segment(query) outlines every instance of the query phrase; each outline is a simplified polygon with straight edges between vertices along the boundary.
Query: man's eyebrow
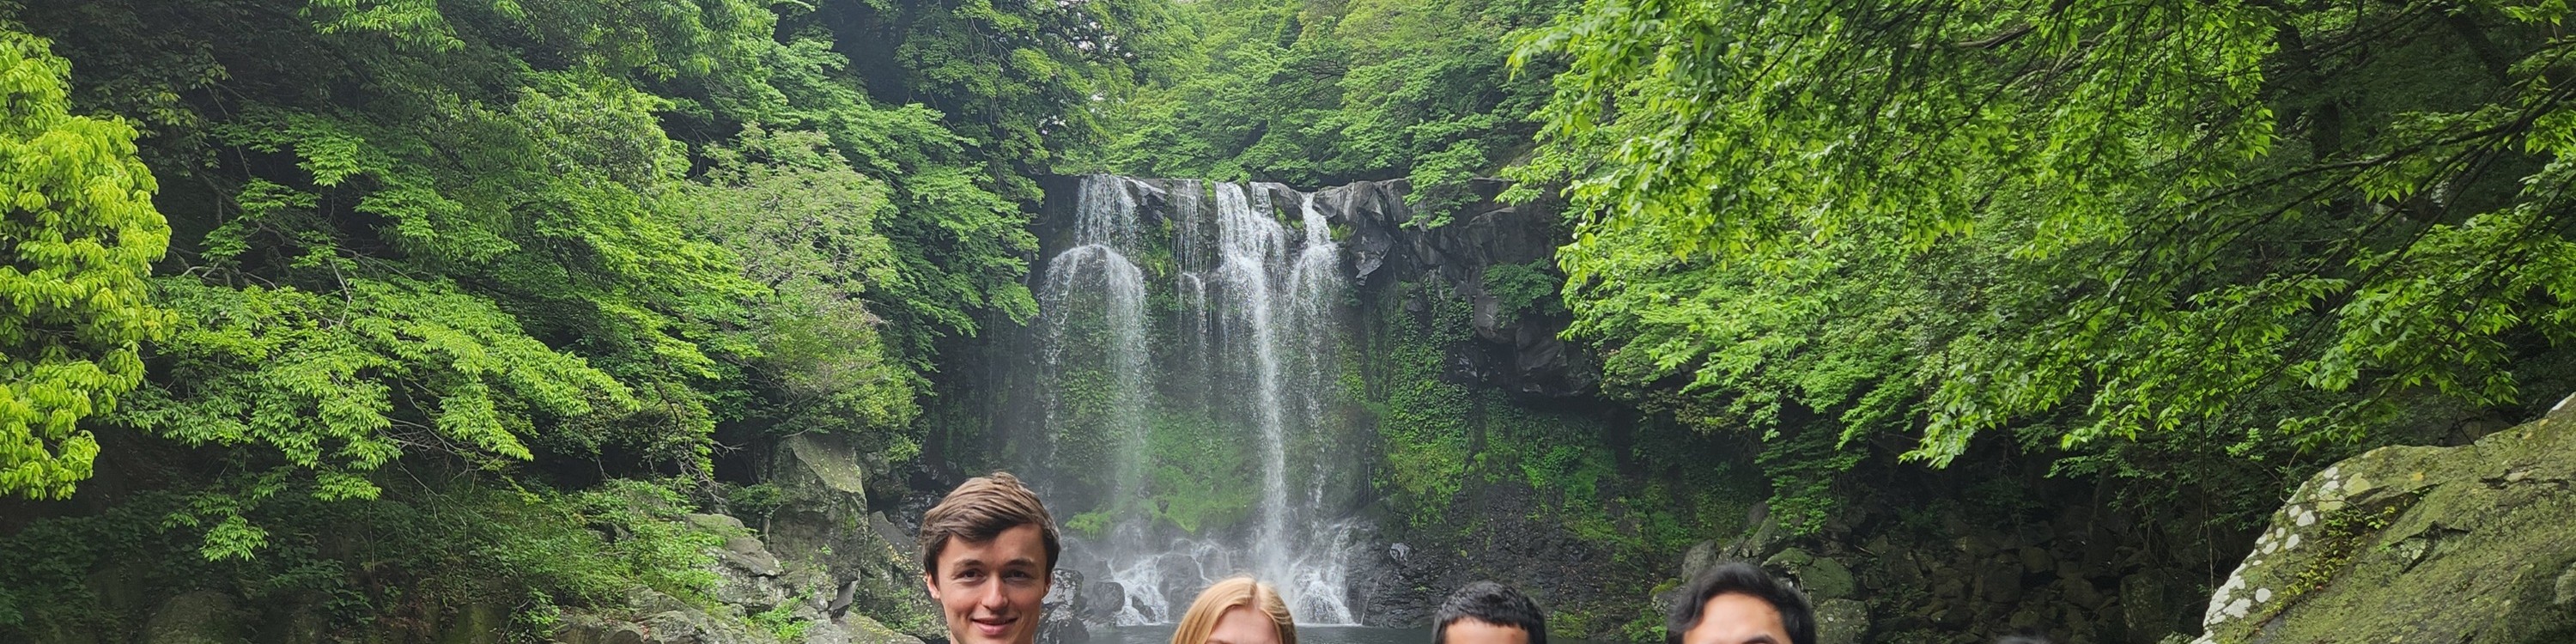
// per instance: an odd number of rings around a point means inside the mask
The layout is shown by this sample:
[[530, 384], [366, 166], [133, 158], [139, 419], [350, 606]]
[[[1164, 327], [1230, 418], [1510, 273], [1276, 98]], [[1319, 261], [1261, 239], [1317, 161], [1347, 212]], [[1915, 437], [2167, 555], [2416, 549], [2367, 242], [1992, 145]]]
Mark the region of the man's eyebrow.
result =
[[1038, 564], [1034, 559], [1026, 557], [1017, 557], [1005, 562], [1003, 566], [1034, 566]]
[[1744, 641], [1740, 644], [1780, 644], [1779, 640], [1775, 639], [1769, 634], [1758, 634], [1752, 638]]

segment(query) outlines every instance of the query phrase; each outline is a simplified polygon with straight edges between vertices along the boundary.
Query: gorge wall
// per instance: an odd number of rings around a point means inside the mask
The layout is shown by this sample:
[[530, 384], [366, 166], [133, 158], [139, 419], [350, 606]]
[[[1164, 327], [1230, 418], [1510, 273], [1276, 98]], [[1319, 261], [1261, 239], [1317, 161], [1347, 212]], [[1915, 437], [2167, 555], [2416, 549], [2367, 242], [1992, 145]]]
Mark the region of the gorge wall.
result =
[[[1067, 560], [1088, 580], [1079, 609], [1097, 624], [1152, 619], [1206, 579], [1237, 571], [1294, 574], [1319, 563], [1332, 567], [1333, 584], [1291, 579], [1302, 593], [1335, 593], [1338, 612], [1318, 621], [1419, 626], [1448, 590], [1481, 578], [1516, 585], [1542, 601], [1561, 636], [1653, 640], [1673, 589], [1690, 574], [1721, 559], [1756, 560], [1797, 579], [1821, 602], [1830, 642], [1977, 642], [2012, 633], [2045, 633], [2063, 642], [2154, 642], [2199, 633], [2197, 607], [2253, 542], [2255, 526], [2225, 525], [2203, 498], [2117, 506], [2111, 480], [2052, 474], [2050, 456], [1985, 444], [1942, 471], [1894, 461], [1891, 445], [1843, 446], [1855, 463], [1834, 482], [1842, 501], [1817, 524], [1793, 529], [1765, 506], [1782, 463], [1761, 462], [1759, 436], [1693, 427], [1652, 392], [1601, 392], [1586, 348], [1558, 337], [1567, 324], [1551, 254], [1568, 229], [1554, 203], [1500, 204], [1501, 181], [1478, 181], [1472, 205], [1451, 213], [1416, 213], [1405, 204], [1405, 182], [1361, 182], [1303, 193], [1287, 186], [1108, 177], [1049, 178], [1030, 287], [1061, 306], [1101, 307], [1101, 299], [1069, 298], [1048, 259], [1091, 256], [1074, 250], [1111, 238], [1136, 280], [1134, 332], [1042, 316], [1028, 333], [990, 339], [981, 364], [952, 372], [965, 395], [930, 437], [920, 490], [989, 468], [1035, 472], [1076, 538]], [[1214, 230], [1228, 190], [1242, 194], [1241, 212], [1268, 218], [1282, 243], [1271, 251], [1274, 293], [1285, 292], [1297, 256], [1329, 243], [1337, 281], [1297, 333], [1330, 347], [1286, 360], [1311, 374], [1282, 447], [1301, 492], [1284, 499], [1267, 490], [1253, 408], [1175, 419], [1175, 409], [1222, 409], [1207, 396], [1252, 389], [1238, 361], [1255, 347], [1225, 338], [1226, 315], [1244, 325], [1243, 298], [1192, 296], [1183, 286], [1210, 284], [1223, 250], [1193, 247]], [[1067, 372], [1066, 364], [1121, 365], [1108, 355], [1073, 356], [1127, 341], [1146, 347], [1143, 414], [1127, 419], [1065, 407], [1062, 387], [1117, 392], [1116, 374]], [[1283, 568], [1220, 553], [1259, 550], [1264, 500], [1292, 504], [1297, 521], [1331, 529], [1308, 540], [1305, 563]], [[1099, 206], [1118, 203], [1118, 234], [1102, 235]], [[1156, 576], [1134, 575], [1141, 561], [1163, 561]], [[1142, 447], [1144, 457], [1121, 464], [1114, 451]], [[1093, 280], [1089, 293], [1115, 293], [1110, 283]], [[1106, 393], [1093, 411], [1118, 407]], [[1063, 344], [1067, 332], [1096, 339]], [[1062, 461], [1069, 448], [1093, 455]], [[1810, 412], [1798, 422], [1833, 422]]]
[[[1304, 193], [1284, 186], [1095, 176], [1053, 178], [1035, 228], [1042, 245], [1029, 279], [1042, 311], [1024, 333], [994, 338], [970, 380], [974, 409], [931, 441], [929, 456], [950, 475], [1006, 467], [1033, 479], [1067, 521], [1069, 565], [1089, 579], [1095, 621], [1124, 623], [1163, 622], [1207, 581], [1234, 572], [1256, 572], [1286, 587], [1302, 619], [1316, 623], [1410, 624], [1483, 561], [1500, 570], [1550, 571], [1571, 588], [1599, 588], [1601, 577], [1572, 569], [1612, 559], [1596, 540], [1536, 538], [1531, 493], [1577, 477], [1584, 495], [1548, 499], [1544, 506], [1583, 510], [1607, 528], [1595, 495], [1615, 489], [1614, 445], [1631, 422], [1595, 395], [1586, 356], [1556, 336], [1566, 323], [1548, 258], [1561, 229], [1553, 207], [1493, 204], [1426, 231], [1406, 206], [1404, 182], [1362, 182]], [[1546, 479], [1508, 494], [1480, 479], [1522, 468]], [[1490, 496], [1521, 499], [1493, 509], [1498, 522], [1451, 507]], [[1496, 548], [1531, 549], [1520, 565], [1476, 553]], [[1478, 185], [1489, 198], [1501, 183]]]

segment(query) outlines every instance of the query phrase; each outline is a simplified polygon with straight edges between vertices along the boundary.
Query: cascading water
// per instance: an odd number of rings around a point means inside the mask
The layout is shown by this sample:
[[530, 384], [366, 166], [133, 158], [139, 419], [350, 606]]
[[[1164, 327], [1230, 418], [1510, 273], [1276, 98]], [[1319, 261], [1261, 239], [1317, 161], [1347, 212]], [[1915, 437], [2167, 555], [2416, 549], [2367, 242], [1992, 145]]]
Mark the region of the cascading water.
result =
[[[1050, 379], [1064, 376], [1067, 348], [1077, 344], [1070, 335], [1083, 331], [1074, 324], [1077, 314], [1090, 313], [1103, 324], [1096, 334], [1106, 341], [1099, 355], [1110, 378], [1104, 423], [1114, 444], [1112, 475], [1108, 485], [1113, 511], [1121, 511], [1117, 504], [1140, 493], [1147, 398], [1148, 353], [1145, 328], [1146, 289], [1142, 270], [1127, 257], [1136, 245], [1136, 206], [1125, 191], [1110, 182], [1086, 182], [1081, 199], [1085, 205], [1074, 227], [1074, 246], [1050, 260], [1039, 299], [1046, 339], [1045, 368]], [[1049, 398], [1045, 419], [1049, 426], [1065, 425], [1073, 411], [1062, 398]], [[1069, 455], [1051, 451], [1049, 460], [1065, 460]]]
[[[1337, 311], [1350, 279], [1317, 198], [1273, 184], [1158, 182], [1095, 175], [1082, 181], [1066, 248], [1047, 261], [1040, 294], [1045, 426], [1050, 446], [1039, 485], [1074, 518], [1068, 564], [1118, 586], [1124, 597], [1111, 615], [1118, 624], [1168, 623], [1206, 583], [1245, 572], [1278, 586], [1301, 623], [1356, 624], [1347, 581], [1358, 553], [1371, 552], [1362, 523], [1337, 520], [1329, 501], [1332, 482], [1349, 478], [1337, 459], [1318, 452], [1346, 429], [1336, 422], [1336, 349], [1347, 331]], [[1242, 462], [1243, 480], [1219, 471], [1188, 480], [1173, 472], [1204, 466], [1188, 450], [1221, 446]], [[1168, 274], [1172, 295], [1160, 300], [1148, 292], [1147, 270]], [[1231, 483], [1245, 492], [1240, 502], [1219, 493], [1173, 486], [1227, 487]], [[1218, 507], [1206, 512], [1171, 506], [1176, 495], [1200, 500], [1181, 502]], [[1291, 207], [1302, 236], [1273, 211]]]

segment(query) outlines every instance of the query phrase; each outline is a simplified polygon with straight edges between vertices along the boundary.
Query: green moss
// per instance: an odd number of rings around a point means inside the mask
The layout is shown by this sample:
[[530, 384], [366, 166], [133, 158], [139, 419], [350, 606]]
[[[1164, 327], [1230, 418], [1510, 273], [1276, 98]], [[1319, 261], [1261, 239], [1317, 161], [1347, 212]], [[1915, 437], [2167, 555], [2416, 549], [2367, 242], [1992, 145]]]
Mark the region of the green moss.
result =
[[2316, 554], [2292, 579], [2285, 590], [2285, 605], [2324, 587], [2349, 566], [2371, 537], [2386, 529], [2420, 498], [2420, 492], [2400, 495], [2372, 505], [2347, 507], [2327, 514], [2316, 534]]
[[1258, 451], [1238, 428], [1218, 421], [1202, 413], [1157, 409], [1151, 418], [1149, 484], [1149, 496], [1141, 501], [1149, 506], [1140, 509], [1191, 534], [1232, 525], [1250, 515], [1259, 495], [1260, 474], [1254, 459]]
[[1111, 517], [1110, 513], [1101, 511], [1093, 511], [1075, 515], [1063, 523], [1064, 528], [1086, 538], [1096, 538], [1105, 532], [1110, 522]]
[[[1373, 416], [1384, 455], [1375, 483], [1386, 491], [1411, 524], [1421, 528], [1446, 522], [1446, 506], [1463, 488], [1469, 463], [1474, 394], [1467, 388], [1442, 379], [1449, 346], [1468, 339], [1469, 305], [1442, 286], [1408, 283], [1387, 290], [1388, 301], [1379, 303], [1388, 319], [1379, 320], [1373, 360], [1362, 371], [1369, 382], [1364, 405]], [[1401, 299], [1416, 293], [1430, 305], [1426, 315], [1407, 315]]]

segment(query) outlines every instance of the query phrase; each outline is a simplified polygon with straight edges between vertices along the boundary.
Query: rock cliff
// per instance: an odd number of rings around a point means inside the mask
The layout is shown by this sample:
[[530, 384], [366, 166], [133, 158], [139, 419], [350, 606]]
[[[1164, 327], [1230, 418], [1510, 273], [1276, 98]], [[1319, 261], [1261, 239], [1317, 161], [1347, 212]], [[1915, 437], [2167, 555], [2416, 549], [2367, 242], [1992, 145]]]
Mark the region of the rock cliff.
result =
[[2307, 480], [2273, 517], [2250, 553], [2208, 600], [2200, 644], [2305, 644], [2313, 642], [2439, 642], [2447, 644], [2538, 644], [2576, 641], [2576, 488], [2576, 415], [2565, 402], [2546, 418], [2455, 447], [2387, 446], [2335, 464]]

